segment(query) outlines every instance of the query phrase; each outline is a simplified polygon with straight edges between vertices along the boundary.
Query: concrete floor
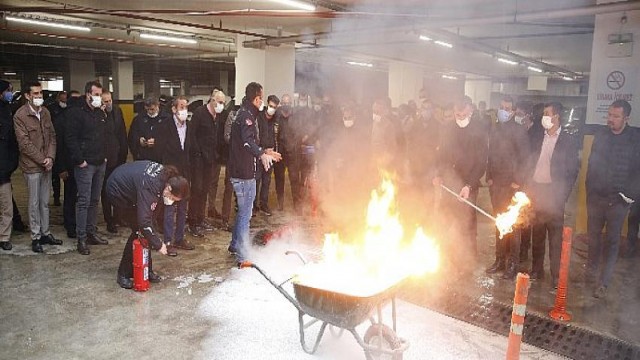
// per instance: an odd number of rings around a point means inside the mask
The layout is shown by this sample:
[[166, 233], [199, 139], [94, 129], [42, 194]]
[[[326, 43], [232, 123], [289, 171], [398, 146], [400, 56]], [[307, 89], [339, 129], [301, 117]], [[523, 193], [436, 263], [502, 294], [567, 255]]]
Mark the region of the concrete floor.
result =
[[[180, 359], [203, 358], [237, 358], [224, 356], [224, 347], [241, 346], [253, 337], [255, 343], [262, 344], [264, 333], [274, 331], [260, 320], [239, 316], [237, 322], [253, 322], [252, 336], [243, 338], [244, 327], [229, 326], [235, 321], [232, 315], [212, 316], [202, 308], [216, 309], [216, 302], [225, 310], [230, 303], [251, 299], [246, 305], [254, 308], [267, 304], [269, 297], [281, 295], [274, 291], [261, 300], [263, 293], [228, 287], [226, 280], [234, 277], [233, 260], [226, 252], [231, 233], [219, 230], [200, 239], [190, 238], [197, 248], [192, 252], [181, 251], [179, 257], [171, 258], [154, 253], [154, 268], [166, 279], [160, 284], [154, 284], [148, 293], [139, 293], [119, 288], [115, 281], [116, 270], [128, 232], [122, 228], [117, 236], [108, 234], [100, 222], [100, 234], [111, 241], [108, 246], [93, 246], [91, 256], [80, 256], [75, 251], [75, 241], [66, 238], [62, 225], [61, 208], [51, 206], [53, 234], [66, 242], [60, 247], [45, 246], [45, 254], [32, 254], [28, 234], [16, 234], [13, 239], [14, 250], [0, 253], [0, 346], [2, 359], [55, 359], [170, 358]], [[638, 260], [619, 259], [616, 269], [616, 278], [606, 300], [597, 300], [579, 281], [585, 259], [579, 256], [585, 245], [576, 240], [572, 256], [568, 308], [574, 315], [574, 324], [639, 345], [640, 299]], [[452, 291], [511, 304], [514, 288], [514, 283], [484, 275], [483, 269], [490, 263], [493, 252], [493, 227], [482, 218], [479, 224], [479, 244], [480, 258], [475, 266], [474, 277], [452, 284], [446, 276], [435, 276], [428, 285], [432, 292], [444, 297]], [[252, 222], [252, 231], [296, 222], [308, 234], [319, 234], [319, 227], [300, 217], [293, 217], [287, 213], [277, 213], [270, 218], [259, 214]], [[531, 285], [527, 311], [546, 313], [553, 304], [554, 298], [548, 281]], [[26, 220], [26, 200], [24, 180], [19, 173], [14, 178], [14, 189], [21, 212]], [[420, 303], [421, 284], [400, 297], [416, 304]], [[291, 307], [291, 314], [278, 325], [296, 331], [295, 310]], [[317, 246], [319, 242], [306, 240], [300, 245], [296, 240], [286, 246]], [[480, 205], [489, 210], [488, 196], [483, 188], [480, 198]], [[477, 331], [467, 329], [459, 332], [472, 338]], [[293, 353], [290, 358], [307, 358], [299, 348], [300, 357]], [[264, 346], [278, 347], [277, 338]], [[553, 358], [543, 353], [529, 358]], [[228, 340], [237, 337], [240, 344]], [[283, 307], [290, 306], [282, 297]], [[306, 235], [306, 239], [319, 237]], [[243, 311], [232, 307], [231, 311]]]

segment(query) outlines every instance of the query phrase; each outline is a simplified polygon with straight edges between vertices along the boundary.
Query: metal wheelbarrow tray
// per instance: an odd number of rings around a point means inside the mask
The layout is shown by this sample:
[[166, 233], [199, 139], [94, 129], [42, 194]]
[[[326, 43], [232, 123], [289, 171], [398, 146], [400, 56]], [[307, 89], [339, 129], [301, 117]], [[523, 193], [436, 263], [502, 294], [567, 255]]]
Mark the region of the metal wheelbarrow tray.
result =
[[[276, 283], [258, 266], [250, 262], [244, 262], [239, 265], [243, 268], [251, 267], [255, 269], [287, 299], [298, 309], [300, 341], [304, 351], [310, 354], [315, 353], [328, 324], [333, 335], [339, 337], [345, 330], [350, 332], [364, 351], [367, 360], [384, 359], [401, 360], [403, 352], [408, 348], [409, 343], [396, 335], [396, 305], [395, 296], [400, 283], [394, 285], [379, 293], [364, 297], [351, 295], [328, 290], [315, 288], [303, 284], [292, 282], [295, 298], [287, 291], [283, 287], [291, 278], [280, 284]], [[306, 342], [305, 330], [317, 323], [321, 323], [313, 346], [309, 347]], [[391, 306], [392, 328], [382, 323], [382, 308], [390, 302]], [[358, 333], [355, 328], [368, 320], [372, 322], [362, 338]], [[297, 252], [287, 252], [294, 253], [304, 260]]]

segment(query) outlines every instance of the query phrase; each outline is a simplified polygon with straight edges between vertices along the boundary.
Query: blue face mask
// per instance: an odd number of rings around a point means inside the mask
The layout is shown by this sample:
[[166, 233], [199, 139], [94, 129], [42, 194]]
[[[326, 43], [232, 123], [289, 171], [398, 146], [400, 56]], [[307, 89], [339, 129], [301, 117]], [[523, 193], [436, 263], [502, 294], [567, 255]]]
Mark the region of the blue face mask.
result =
[[3, 98], [6, 102], [10, 103], [12, 101], [13, 97], [13, 93], [8, 91], [7, 91], [3, 93]]
[[501, 109], [499, 111], [498, 109], [497, 117], [499, 122], [503, 123], [508, 121], [510, 117], [510, 113], [505, 110]]

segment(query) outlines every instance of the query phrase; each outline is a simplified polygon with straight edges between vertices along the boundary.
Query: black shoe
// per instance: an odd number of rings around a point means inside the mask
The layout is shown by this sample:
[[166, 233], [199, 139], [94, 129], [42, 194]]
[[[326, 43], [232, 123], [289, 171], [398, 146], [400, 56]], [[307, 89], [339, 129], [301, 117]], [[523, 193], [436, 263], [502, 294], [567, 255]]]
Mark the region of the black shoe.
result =
[[71, 230], [67, 230], [67, 236], [68, 238], [72, 238], [72, 239], [77, 237], [77, 234], [75, 229]]
[[48, 234], [50, 235], [41, 236], [40, 240], [41, 244], [58, 245], [62, 245], [64, 241], [56, 239], [55, 238], [52, 234]]
[[108, 224], [106, 228], [109, 233], [113, 234], [117, 234], [118, 232], [117, 226], [114, 224]]
[[117, 282], [121, 288], [128, 289], [132, 289], [133, 285], [133, 281], [130, 278], [118, 275], [117, 280]]
[[42, 245], [41, 244], [39, 240], [32, 240], [32, 251], [36, 253], [42, 253], [43, 251]]
[[193, 226], [189, 226], [189, 231], [193, 237], [204, 237], [204, 235], [202, 231], [199, 226], [195, 225]]
[[505, 270], [505, 262], [504, 258], [496, 258], [496, 259], [492, 265], [488, 267], [485, 271], [486, 274], [492, 274]]
[[79, 254], [84, 255], [90, 255], [90, 250], [88, 245], [87, 244], [86, 240], [78, 240], [77, 246], [77, 250]]
[[227, 248], [229, 254], [235, 256], [238, 254], [238, 251], [234, 248], [230, 246], [229, 245], [228, 250]]
[[265, 205], [266, 206], [263, 206], [259, 209], [267, 216], [271, 216], [272, 214], [272, 213], [269, 207]]
[[532, 271], [530, 274], [530, 280], [534, 281], [539, 280], [543, 280], [545, 277], [544, 271]]
[[60, 199], [54, 199], [54, 206], [61, 206], [61, 204]]
[[178, 256], [178, 253], [176, 247], [171, 244], [167, 244], [166, 246], [167, 250], [167, 256], [169, 256], [173, 257]]
[[212, 232], [216, 230], [216, 228], [212, 225], [204, 221], [202, 223], [197, 226], [204, 232]]
[[151, 270], [149, 270], [148, 277], [150, 282], [153, 283], [158, 283], [162, 281], [162, 278], [154, 272]]
[[87, 244], [92, 245], [108, 245], [108, 241], [99, 237], [95, 234], [88, 234], [87, 237]]
[[606, 296], [607, 291], [607, 287], [602, 285], [595, 289], [593, 296], [595, 298], [605, 298]]
[[9, 241], [5, 241], [7, 242], [0, 242], [0, 248], [1, 248], [6, 251], [8, 251], [12, 249], [12, 243]]
[[517, 274], [517, 266], [514, 264], [509, 264], [509, 265], [506, 269], [502, 277], [502, 279], [509, 280], [514, 280]]

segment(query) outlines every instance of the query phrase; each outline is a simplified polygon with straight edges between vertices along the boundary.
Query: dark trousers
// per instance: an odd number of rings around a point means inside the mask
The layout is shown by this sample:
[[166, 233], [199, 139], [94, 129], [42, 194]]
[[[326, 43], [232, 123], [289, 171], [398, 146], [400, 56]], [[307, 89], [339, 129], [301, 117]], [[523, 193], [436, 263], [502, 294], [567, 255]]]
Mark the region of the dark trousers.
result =
[[[447, 252], [455, 256], [454, 263], [463, 264], [469, 260], [475, 259], [477, 255], [477, 217], [476, 210], [452, 196], [448, 194], [443, 194], [442, 203], [444, 212], [448, 223], [447, 238], [449, 248]], [[474, 189], [471, 192], [468, 200], [475, 204], [477, 201], [478, 191]]]
[[[115, 167], [111, 168], [107, 167], [105, 171], [104, 179], [101, 194], [101, 203], [103, 212], [103, 216], [107, 226], [116, 225], [114, 224], [118, 221], [118, 217], [115, 211], [114, 207], [108, 198], [106, 194], [106, 188], [107, 180], [111, 174], [115, 169]], [[66, 198], [66, 191], [65, 196]]]
[[191, 167], [191, 194], [189, 203], [188, 218], [189, 224], [193, 226], [201, 224], [204, 220], [207, 197], [211, 180], [212, 168], [213, 164], [208, 164], [203, 161], [202, 158], [195, 158]]
[[54, 170], [53, 172], [52, 170], [52, 183], [53, 195], [54, 201], [59, 201], [60, 199], [61, 184], [59, 174], [59, 172]]
[[[120, 208], [116, 211], [122, 215], [122, 219], [131, 229], [131, 233], [125, 245], [119, 266], [118, 273], [118, 277], [133, 278], [133, 242], [136, 238], [138, 229], [136, 207], [132, 208]], [[152, 260], [151, 251], [149, 251], [149, 271], [152, 271]]]
[[[521, 238], [519, 230], [515, 230], [511, 233], [507, 234], [500, 240], [499, 232], [496, 228], [496, 247], [495, 251], [496, 259], [501, 258], [505, 259], [509, 258], [513, 264], [518, 264], [520, 255], [520, 240]], [[516, 191], [508, 184], [494, 184], [489, 188], [494, 215], [505, 212], [507, 210]]]
[[637, 199], [635, 203], [631, 205], [631, 206], [628, 218], [628, 229], [627, 238], [628, 250], [633, 251], [637, 249], [638, 236], [640, 225], [640, 199]]
[[[22, 224], [22, 219], [14, 197], [12, 195], [13, 214], [12, 223], [15, 224]], [[13, 189], [12, 192], [13, 194]]]
[[276, 192], [279, 206], [282, 207], [284, 203], [285, 175], [285, 170], [288, 170], [288, 173], [294, 207], [298, 207], [300, 196], [300, 175], [298, 158], [290, 152], [285, 152], [282, 153], [283, 157], [282, 161], [274, 164], [274, 175]]
[[272, 165], [267, 172], [260, 162], [259, 164], [258, 162], [256, 172], [256, 197], [254, 203], [254, 207], [268, 207], [268, 198], [270, 185], [271, 181], [271, 177], [273, 173], [274, 168]]
[[535, 219], [532, 228], [532, 271], [540, 273], [544, 273], [544, 261], [546, 250], [546, 239], [548, 239], [549, 247], [549, 257], [551, 274], [553, 281], [557, 281], [559, 272], [562, 238], [562, 233], [564, 222], [564, 199], [559, 199], [554, 189], [554, 184], [536, 184], [531, 187], [531, 198], [534, 205]]
[[232, 184], [230, 180], [230, 172], [228, 171], [228, 167], [225, 167], [224, 189], [222, 209], [221, 216], [224, 221], [228, 222], [230, 217], [231, 211], [231, 205], [232, 199], [234, 195], [234, 192]]
[[213, 215], [216, 211], [216, 204], [215, 206], [217, 195], [218, 187], [221, 170], [221, 165], [217, 163], [212, 166], [211, 177], [211, 182], [209, 186], [207, 213]]
[[[599, 280], [601, 285], [609, 286], [613, 273], [615, 264], [617, 260], [623, 224], [629, 210], [629, 205], [625, 202], [617, 195], [609, 197], [587, 194], [587, 222], [589, 241], [587, 268], [587, 274], [592, 276], [596, 275], [601, 262], [603, 262]], [[606, 224], [606, 234], [603, 238], [602, 233]]]
[[[77, 191], [77, 187], [73, 172], [69, 172], [69, 175], [65, 181], [64, 179], [64, 188], [63, 211], [63, 223], [65, 228], [67, 232], [76, 230], [76, 213]], [[105, 196], [103, 195], [102, 199], [104, 202]]]

